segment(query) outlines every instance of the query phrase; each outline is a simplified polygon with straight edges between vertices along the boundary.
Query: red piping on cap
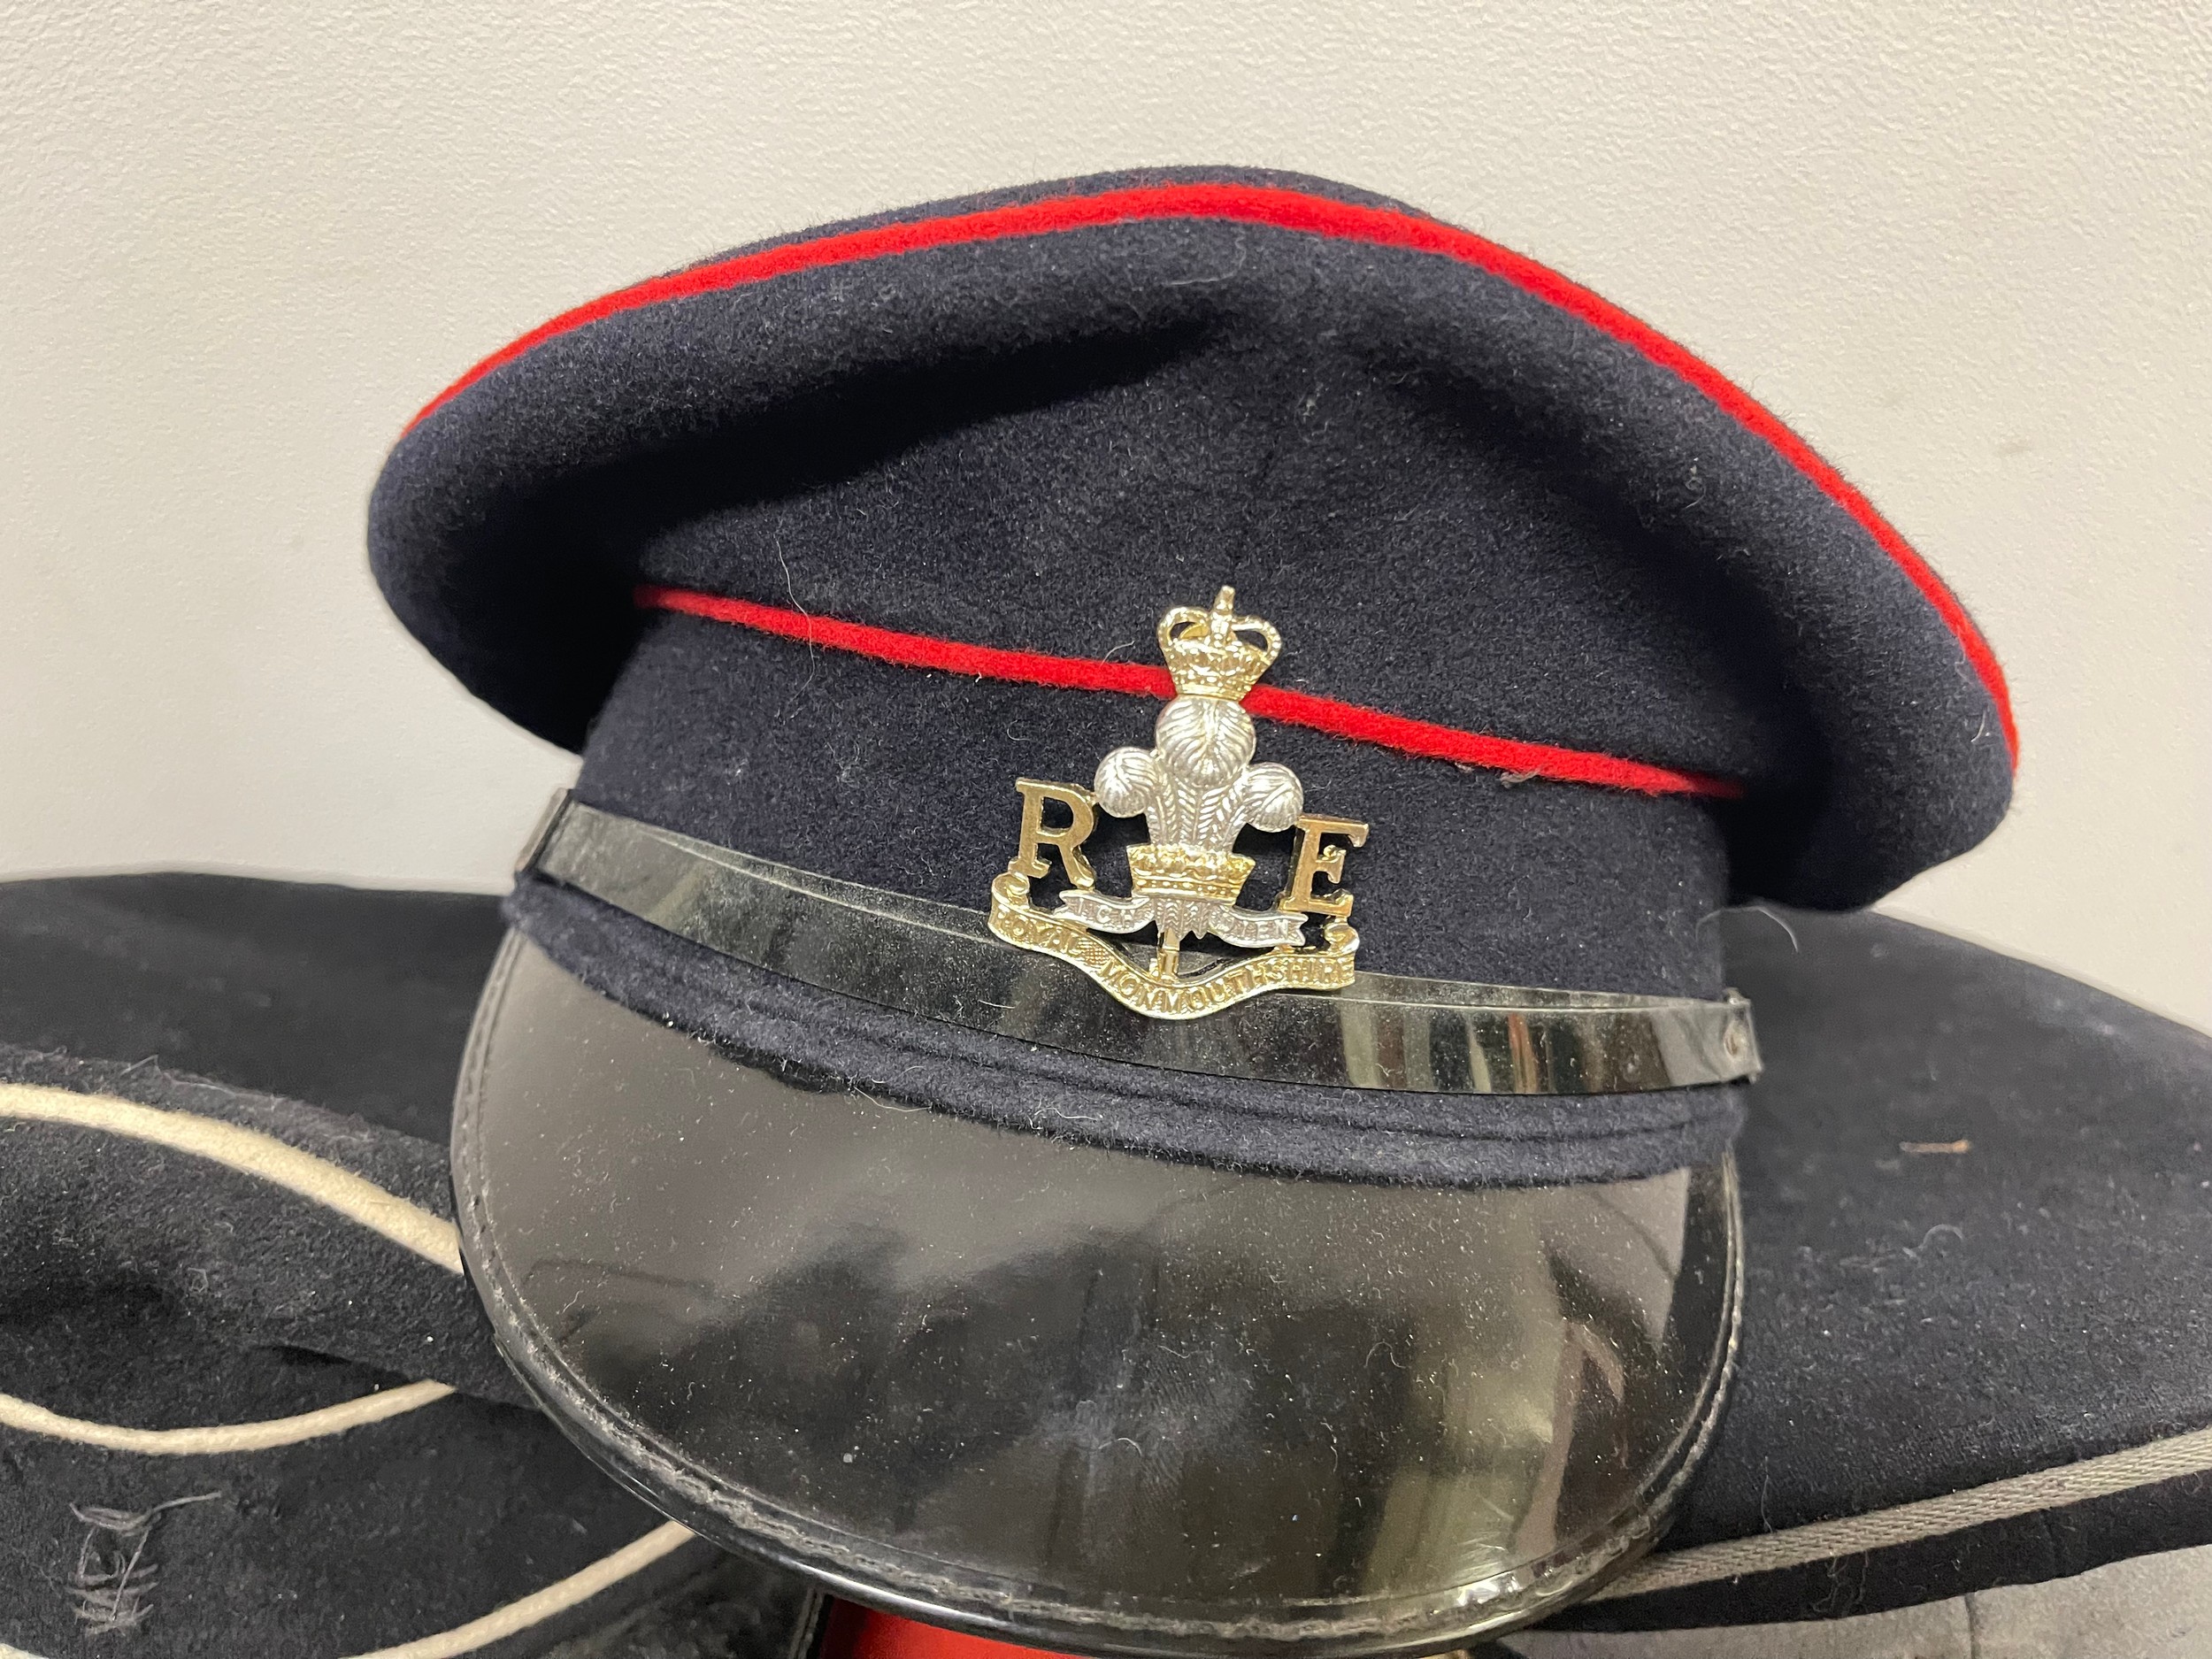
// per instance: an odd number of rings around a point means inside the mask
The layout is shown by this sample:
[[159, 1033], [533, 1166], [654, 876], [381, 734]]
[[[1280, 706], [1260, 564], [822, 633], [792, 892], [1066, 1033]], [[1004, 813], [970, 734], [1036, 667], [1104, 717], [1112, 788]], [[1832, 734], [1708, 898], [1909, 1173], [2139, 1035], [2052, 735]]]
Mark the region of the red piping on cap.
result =
[[[939, 639], [687, 589], [641, 585], [633, 595], [639, 608], [691, 615], [899, 665], [996, 680], [1169, 698], [1176, 692], [1167, 669], [1138, 664], [1058, 657]], [[1655, 795], [1683, 795], [1720, 799], [1740, 799], [1744, 787], [1734, 781], [1589, 752], [1482, 734], [1399, 716], [1289, 688], [1261, 685], [1247, 695], [1242, 706], [1252, 715], [1406, 753], [1517, 774]]]
[[1766, 442], [1863, 528], [1937, 611], [1994, 703], [2009, 755], [2016, 764], [2018, 740], [2007, 684], [1993, 650], [1941, 579], [1863, 495], [1770, 411], [1703, 360], [1602, 297], [1529, 258], [1455, 227], [1403, 211], [1346, 203], [1285, 189], [1228, 183], [1186, 183], [1052, 198], [939, 219], [902, 222], [790, 242], [650, 279], [564, 312], [478, 363], [425, 406], [409, 424], [408, 431], [476, 381], [543, 342], [621, 312], [818, 268], [948, 246], [1063, 232], [1127, 222], [1177, 218], [1242, 222], [1440, 256], [1483, 269], [1586, 323], [1681, 378]]

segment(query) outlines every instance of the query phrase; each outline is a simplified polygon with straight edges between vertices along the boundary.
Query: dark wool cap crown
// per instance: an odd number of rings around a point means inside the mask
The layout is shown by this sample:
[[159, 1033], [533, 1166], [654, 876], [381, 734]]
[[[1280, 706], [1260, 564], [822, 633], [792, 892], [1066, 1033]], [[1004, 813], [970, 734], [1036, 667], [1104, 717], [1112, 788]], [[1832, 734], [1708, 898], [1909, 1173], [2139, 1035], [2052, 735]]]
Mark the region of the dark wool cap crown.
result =
[[[1215, 169], [1099, 176], [933, 204], [755, 245], [580, 306], [488, 358], [430, 404], [394, 449], [371, 503], [375, 573], [401, 619], [471, 690], [537, 733], [586, 752], [579, 794], [607, 809], [824, 873], [979, 909], [1011, 849], [1017, 775], [1086, 780], [1105, 750], [1147, 736], [1158, 704], [1101, 687], [1156, 660], [1153, 623], [1227, 584], [1286, 641], [1259, 702], [1258, 757], [1293, 766], [1311, 810], [1373, 821], [1350, 870], [1367, 968], [1499, 982], [1714, 995], [1722, 972], [1710, 913], [1738, 896], [1852, 908], [1980, 841], [2008, 803], [2013, 741], [2001, 672], [1957, 601], [1867, 502], [1765, 410], [1678, 345], [1532, 261], [1394, 203], [1314, 179]], [[616, 954], [585, 900], [525, 889], [513, 913], [574, 972]], [[632, 1005], [682, 1017], [668, 966], [601, 972], [595, 981]]]

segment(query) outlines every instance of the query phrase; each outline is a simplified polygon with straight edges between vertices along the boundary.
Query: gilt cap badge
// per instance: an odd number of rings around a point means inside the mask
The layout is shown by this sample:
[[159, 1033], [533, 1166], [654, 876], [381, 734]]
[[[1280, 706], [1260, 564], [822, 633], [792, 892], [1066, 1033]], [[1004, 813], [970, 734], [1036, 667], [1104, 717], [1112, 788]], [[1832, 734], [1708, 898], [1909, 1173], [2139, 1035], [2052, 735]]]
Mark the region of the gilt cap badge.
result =
[[[1289, 767], [1253, 761], [1256, 728], [1241, 702], [1282, 650], [1280, 634], [1265, 620], [1235, 614], [1233, 588], [1222, 588], [1210, 611], [1179, 605], [1163, 616], [1156, 634], [1177, 691], [1155, 724], [1155, 747], [1115, 749], [1100, 764], [1091, 787], [1021, 778], [1015, 784], [1022, 801], [1018, 852], [991, 887], [990, 931], [1007, 943], [1071, 963], [1124, 1005], [1156, 1019], [1194, 1019], [1275, 989], [1335, 990], [1351, 984], [1359, 937], [1347, 920], [1354, 897], [1342, 885], [1346, 849], [1365, 843], [1367, 824], [1305, 812], [1302, 785]], [[1126, 849], [1132, 892], [1125, 898], [1098, 891], [1094, 869], [1083, 851], [1101, 810], [1115, 817], [1145, 817], [1150, 840]], [[1272, 910], [1245, 910], [1238, 902], [1256, 861], [1234, 848], [1244, 829], [1297, 833], [1288, 878]], [[1210, 937], [1251, 955], [1224, 961], [1208, 954], [1191, 972], [1182, 971], [1184, 941]], [[1050, 911], [1031, 902], [1031, 884], [1051, 875], [1047, 852], [1056, 855], [1068, 886]], [[1101, 937], [1133, 935], [1151, 928], [1156, 941], [1148, 953]], [[1322, 942], [1308, 943], [1307, 926], [1318, 921]]]

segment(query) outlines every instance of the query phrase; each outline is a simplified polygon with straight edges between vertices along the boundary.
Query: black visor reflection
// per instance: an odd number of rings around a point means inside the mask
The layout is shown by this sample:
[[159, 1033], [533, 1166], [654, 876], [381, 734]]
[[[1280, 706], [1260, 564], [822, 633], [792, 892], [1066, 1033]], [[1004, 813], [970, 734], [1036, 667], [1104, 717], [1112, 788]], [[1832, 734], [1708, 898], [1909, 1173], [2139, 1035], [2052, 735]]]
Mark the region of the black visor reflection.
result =
[[811, 1571], [867, 1599], [1053, 1647], [1136, 1652], [1367, 1651], [1419, 1647], [1540, 1611], [1645, 1542], [1716, 1403], [1733, 1313], [1733, 1179], [1724, 1165], [1603, 1186], [1472, 1190], [1373, 1186], [1231, 1171], [1086, 1147], [902, 1105], [893, 1083], [803, 1087], [609, 1002], [512, 940], [480, 1016], [455, 1134], [468, 1252], [510, 1354], [595, 1455], [700, 1531]]

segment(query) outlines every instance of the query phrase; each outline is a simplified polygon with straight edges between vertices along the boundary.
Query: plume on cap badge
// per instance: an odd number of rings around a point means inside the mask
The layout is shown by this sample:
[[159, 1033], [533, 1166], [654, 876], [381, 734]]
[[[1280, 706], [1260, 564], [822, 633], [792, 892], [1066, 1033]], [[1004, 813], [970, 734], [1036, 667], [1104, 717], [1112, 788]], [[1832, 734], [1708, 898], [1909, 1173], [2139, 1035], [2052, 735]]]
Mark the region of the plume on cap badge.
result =
[[[1006, 942], [1071, 963], [1125, 1005], [1154, 1018], [1188, 1020], [1272, 989], [1336, 990], [1351, 983], [1359, 937], [1347, 921], [1352, 894], [1315, 891], [1316, 881], [1341, 882], [1346, 849], [1364, 844], [1367, 824], [1306, 813], [1300, 780], [1279, 763], [1252, 764], [1256, 731], [1240, 702], [1281, 652], [1280, 634], [1265, 620], [1235, 614], [1233, 588], [1222, 588], [1210, 611], [1179, 605], [1164, 613], [1156, 633], [1178, 693], [1156, 720], [1154, 748], [1113, 749], [1101, 763], [1091, 787], [1022, 779], [1016, 783], [1023, 802], [1018, 851], [992, 886], [991, 931]], [[1244, 828], [1299, 832], [1290, 877], [1272, 910], [1245, 910], [1236, 903], [1256, 863], [1233, 847]], [[1117, 817], [1145, 816], [1151, 840], [1126, 849], [1133, 892], [1126, 898], [1101, 894], [1083, 849], [1101, 809]], [[1183, 941], [1210, 935], [1231, 946], [1267, 953], [1225, 964], [1210, 959], [1189, 976], [1179, 972]], [[1045, 849], [1056, 851], [1071, 887], [1049, 913], [1029, 902], [1030, 884], [1050, 874]], [[1148, 956], [1118, 949], [1097, 935], [1133, 933], [1153, 927], [1158, 944]], [[1307, 918], [1322, 919], [1323, 945], [1305, 944]], [[1046, 824], [1047, 804], [1063, 809], [1064, 823]]]

